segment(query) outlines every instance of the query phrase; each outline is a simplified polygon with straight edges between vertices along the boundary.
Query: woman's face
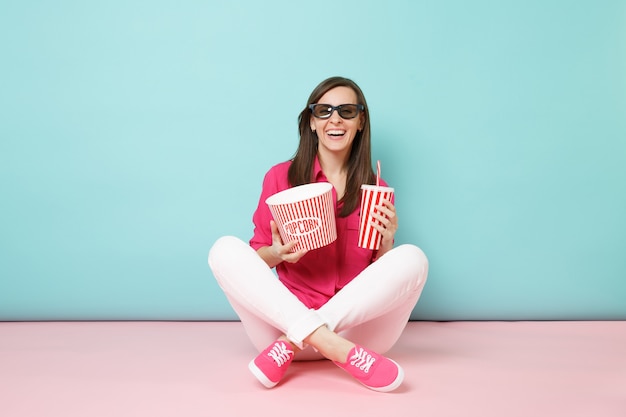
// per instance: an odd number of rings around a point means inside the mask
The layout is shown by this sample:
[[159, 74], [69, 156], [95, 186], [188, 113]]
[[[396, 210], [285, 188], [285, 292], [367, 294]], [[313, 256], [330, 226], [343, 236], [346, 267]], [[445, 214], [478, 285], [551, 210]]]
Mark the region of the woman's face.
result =
[[[312, 114], [310, 121], [311, 129], [316, 132], [318, 139], [318, 152], [349, 153], [351, 147], [354, 139], [359, 130], [363, 128], [363, 112], [359, 112], [357, 116], [351, 119], [343, 119], [336, 109], [328, 118], [324, 119], [315, 117]], [[337, 106], [345, 104], [357, 104], [357, 97], [355, 92], [349, 87], [340, 86], [332, 89], [327, 92], [320, 98], [316, 104], [326, 104], [332, 106]]]

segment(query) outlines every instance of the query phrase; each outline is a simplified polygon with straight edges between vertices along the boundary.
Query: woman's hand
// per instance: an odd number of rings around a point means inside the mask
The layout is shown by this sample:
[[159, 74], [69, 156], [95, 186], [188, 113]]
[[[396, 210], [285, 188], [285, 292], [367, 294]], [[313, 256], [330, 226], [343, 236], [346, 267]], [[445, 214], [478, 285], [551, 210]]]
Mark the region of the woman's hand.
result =
[[395, 207], [389, 200], [382, 200], [380, 205], [378, 205], [374, 208], [372, 225], [382, 236], [381, 244], [377, 254], [377, 258], [393, 248], [395, 234], [398, 228], [398, 219]]
[[295, 240], [284, 245], [276, 224], [272, 219], [270, 224], [272, 235], [272, 245], [259, 248], [257, 252], [271, 269], [282, 262], [295, 263], [299, 261], [307, 252], [307, 250], [302, 250], [295, 252], [290, 251], [299, 243]]

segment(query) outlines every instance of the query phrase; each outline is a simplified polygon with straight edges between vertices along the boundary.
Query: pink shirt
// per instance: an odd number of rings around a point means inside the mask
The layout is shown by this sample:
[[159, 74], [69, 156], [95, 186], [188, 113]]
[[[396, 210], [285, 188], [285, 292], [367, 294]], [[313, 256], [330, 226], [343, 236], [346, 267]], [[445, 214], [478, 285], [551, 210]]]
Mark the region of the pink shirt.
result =
[[[319, 308], [355, 277], [374, 260], [374, 251], [358, 247], [359, 207], [347, 217], [339, 217], [336, 190], [332, 189], [335, 206], [337, 231], [337, 240], [329, 245], [308, 252], [296, 263], [283, 262], [275, 267], [281, 282], [309, 308]], [[254, 234], [250, 241], [250, 246], [256, 250], [264, 246], [271, 246], [272, 242], [270, 223], [272, 215], [265, 201], [268, 197], [280, 191], [290, 188], [287, 174], [291, 161], [287, 161], [272, 167], [265, 176], [258, 206], [253, 216]], [[315, 182], [328, 182], [316, 157], [314, 169]]]

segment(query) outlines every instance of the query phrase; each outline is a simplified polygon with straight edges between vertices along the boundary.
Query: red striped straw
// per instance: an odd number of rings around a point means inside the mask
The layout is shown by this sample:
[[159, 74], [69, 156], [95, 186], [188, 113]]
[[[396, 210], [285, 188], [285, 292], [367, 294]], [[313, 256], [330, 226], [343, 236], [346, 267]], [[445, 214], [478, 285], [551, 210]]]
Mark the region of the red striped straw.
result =
[[377, 160], [377, 170], [376, 185], [379, 186], [380, 186], [381, 167], [380, 161], [381, 160]]

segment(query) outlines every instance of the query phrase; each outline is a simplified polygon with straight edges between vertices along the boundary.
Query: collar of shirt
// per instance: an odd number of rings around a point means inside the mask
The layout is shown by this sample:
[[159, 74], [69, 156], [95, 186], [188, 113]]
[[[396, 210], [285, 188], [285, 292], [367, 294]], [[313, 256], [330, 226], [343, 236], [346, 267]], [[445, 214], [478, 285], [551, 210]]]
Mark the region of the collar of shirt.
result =
[[[314, 161], [313, 174], [314, 182], [329, 182], [329, 181], [322, 169], [318, 156], [316, 156]], [[336, 190], [333, 185], [332, 192], [333, 200], [335, 205], [336, 215], [340, 212], [343, 205], [343, 201], [338, 201], [338, 198]]]

